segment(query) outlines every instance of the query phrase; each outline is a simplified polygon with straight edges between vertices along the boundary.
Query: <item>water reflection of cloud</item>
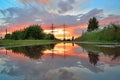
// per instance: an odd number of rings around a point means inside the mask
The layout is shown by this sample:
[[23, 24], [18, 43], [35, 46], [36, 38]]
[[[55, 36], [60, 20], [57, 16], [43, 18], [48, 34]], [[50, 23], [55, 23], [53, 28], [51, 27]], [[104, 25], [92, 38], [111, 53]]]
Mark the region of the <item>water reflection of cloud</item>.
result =
[[18, 67], [9, 61], [8, 59], [4, 58], [0, 58], [0, 74], [8, 74], [9, 75], [10, 74], [12, 76], [16, 76], [16, 72], [14, 71], [18, 70]]
[[[87, 73], [91, 73], [88, 69], [84, 68], [74, 67], [61, 67], [63, 68], [59, 68], [48, 71], [45, 76], [45, 80], [88, 80], [88, 78], [82, 75], [84, 74], [85, 75], [87, 71]], [[90, 77], [89, 80], [91, 80]]]
[[[76, 62], [77, 59], [75, 60], [70, 64], [69, 62], [68, 65], [70, 67], [62, 67], [66, 65], [66, 62], [62, 64], [61, 63], [63, 62], [57, 63], [56, 62], [55, 63], [53, 66], [52, 62], [53, 64], [54, 62], [52, 61], [49, 62], [48, 60], [46, 61], [47, 60], [40, 62], [42, 61], [32, 60], [24, 60], [24, 63], [21, 59], [20, 61], [16, 59], [10, 60], [9, 61], [6, 57], [4, 60], [3, 58], [2, 65], [1, 63], [0, 67], [3, 67], [1, 71], [2, 73], [0, 74], [4, 74], [3, 73], [8, 76], [10, 77], [10, 76], [14, 77], [12, 76], [20, 77], [24, 80], [25, 79], [30, 80], [32, 79], [37, 80], [41, 79], [44, 80], [48, 80], [46, 79], [51, 80], [80, 80], [80, 78], [79, 74], [81, 70], [83, 70], [81, 74], [87, 70], [87, 72], [89, 71], [90, 73], [89, 69], [85, 68], [80, 68], [79, 66], [77, 67], [71, 67], [74, 66], [77, 64], [72, 65], [73, 62], [74, 64], [74, 61]], [[19, 67], [19, 68], [17, 67], [18, 65]], [[68, 59], [67, 62], [69, 61]], [[58, 65], [59, 64], [61, 65]]]
[[[87, 60], [83, 59], [76, 58], [70, 57], [72, 58], [67, 58], [64, 60], [60, 60], [62, 59], [58, 60], [54, 59], [50, 60], [45, 59], [39, 60], [33, 60], [25, 59], [27, 60], [14, 59], [16, 58], [9, 60], [7, 59], [9, 58], [4, 58], [2, 62], [3, 62], [1, 66], [3, 66], [5, 69], [7, 66], [7, 70], [9, 70], [9, 72], [5, 71], [4, 70], [4, 74], [10, 77], [12, 76], [12, 77], [16, 76], [17, 77], [21, 80], [93, 80], [94, 78], [94, 76], [92, 75], [99, 74], [104, 74], [100, 69], [101, 67], [99, 66], [103, 65], [105, 67], [106, 65], [103, 63], [99, 63], [98, 65], [94, 66], [90, 64]], [[108, 69], [110, 69], [110, 67], [108, 63], [107, 65]], [[97, 73], [97, 72], [101, 72], [101, 73]], [[13, 79], [8, 79], [11, 80]], [[3, 65], [4, 63], [4, 67]], [[2, 72], [1, 74], [3, 74]], [[80, 67], [81, 66], [83, 67]]]

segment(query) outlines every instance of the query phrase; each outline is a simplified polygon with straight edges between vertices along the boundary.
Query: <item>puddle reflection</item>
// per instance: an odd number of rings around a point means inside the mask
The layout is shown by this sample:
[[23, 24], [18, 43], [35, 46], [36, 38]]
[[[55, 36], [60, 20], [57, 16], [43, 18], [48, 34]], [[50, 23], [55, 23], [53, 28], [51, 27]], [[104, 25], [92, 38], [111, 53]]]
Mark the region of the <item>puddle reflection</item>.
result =
[[5, 80], [96, 80], [94, 79], [103, 80], [119, 80], [120, 78], [120, 69], [119, 71], [120, 65], [120, 51], [119, 53], [120, 47], [104, 47], [93, 45], [88, 45], [69, 43], [59, 43], [57, 44], [40, 45], [34, 46], [28, 46], [20, 47], [6, 48], [0, 49], [0, 79]]

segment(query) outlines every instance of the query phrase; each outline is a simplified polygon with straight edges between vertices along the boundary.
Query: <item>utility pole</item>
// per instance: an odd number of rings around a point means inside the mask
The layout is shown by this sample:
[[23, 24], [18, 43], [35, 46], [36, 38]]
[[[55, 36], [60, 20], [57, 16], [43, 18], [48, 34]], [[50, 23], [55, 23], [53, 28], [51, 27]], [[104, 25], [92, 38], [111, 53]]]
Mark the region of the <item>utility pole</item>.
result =
[[6, 29], [6, 35], [7, 33], [7, 27]]
[[84, 30], [82, 30], [82, 36], [84, 34]]
[[65, 42], [65, 35], [66, 37], [65, 32], [65, 24], [63, 25], [64, 31], [64, 39], [63, 39]]
[[[54, 28], [53, 24], [52, 23], [51, 29], [52, 30], [51, 33], [54, 37], [54, 30], [53, 32]], [[50, 39], [55, 39], [52, 37], [50, 37]]]
[[53, 34], [53, 28], [54, 30], [53, 23], [51, 27], [52, 31], [52, 36]]

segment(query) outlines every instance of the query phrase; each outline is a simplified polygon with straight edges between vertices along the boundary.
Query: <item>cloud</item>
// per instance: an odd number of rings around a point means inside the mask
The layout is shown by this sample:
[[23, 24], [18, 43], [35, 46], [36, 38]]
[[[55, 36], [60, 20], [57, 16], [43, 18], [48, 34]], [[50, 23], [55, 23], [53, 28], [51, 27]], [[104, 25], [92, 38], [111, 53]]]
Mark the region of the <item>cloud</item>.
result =
[[[76, 68], [72, 67], [74, 68], [70, 67], [72, 68], [62, 67], [64, 68], [61, 68], [50, 70], [46, 73], [45, 78], [45, 79], [56, 80], [81, 80], [80, 77], [81, 76], [76, 76], [72, 71], [76, 70]], [[73, 69], [75, 70], [72, 70]], [[54, 77], [54, 75], [55, 75], [55, 76]]]
[[48, 6], [44, 9], [48, 10], [46, 11], [53, 14], [62, 15], [78, 15], [81, 10], [82, 8], [82, 10], [85, 9], [86, 5], [85, 7], [84, 3], [88, 4], [90, 3], [86, 0], [80, 0], [82, 1], [76, 0], [51, 0], [51, 4], [47, 5]]
[[[14, 71], [18, 69], [19, 68], [12, 63], [9, 63], [9, 60], [5, 58], [0, 58], [0, 74], [7, 74], [5, 73], [9, 74], [11, 71], [15, 72]], [[15, 73], [14, 74], [15, 76]]]
[[9, 8], [5, 10], [0, 10], [0, 13], [6, 17], [0, 19], [4, 21], [4, 25], [5, 23], [7, 27], [8, 25], [6, 24], [9, 24], [10, 26], [10, 24], [15, 26], [16, 25], [32, 24], [50, 24], [54, 23], [59, 25], [63, 25], [64, 23], [68, 25], [68, 26], [71, 25], [76, 24], [87, 23], [90, 18], [94, 16], [95, 16], [99, 19], [103, 19], [104, 18], [103, 11], [102, 9], [93, 9], [84, 14], [80, 14], [80, 16], [78, 15], [63, 15], [53, 14], [46, 11], [33, 6], [34, 7], [23, 8], [25, 9], [21, 8]]
[[4, 10], [1, 11], [4, 16], [5, 14], [5, 18], [1, 18], [6, 21], [4, 22], [7, 23], [8, 23], [16, 25], [19, 24], [24, 24], [29, 23], [34, 24], [36, 20], [37, 19], [41, 17], [39, 17], [42, 13], [45, 14], [45, 12], [42, 12], [38, 9], [34, 7], [32, 7], [30, 8], [25, 9], [27, 8], [23, 9], [19, 8], [11, 8]]
[[35, 3], [42, 4], [49, 4], [51, 0], [18, 0], [20, 3], [21, 1], [21, 3], [26, 5], [27, 4]]
[[47, 4], [50, 3], [51, 0], [33, 0], [39, 3]]
[[74, 8], [73, 4], [75, 3], [75, 0], [70, 0], [66, 1], [60, 1], [58, 4], [59, 10], [58, 11], [59, 13], [63, 13], [73, 9]]
[[104, 17], [103, 12], [103, 10], [101, 9], [93, 9], [88, 12], [82, 15], [80, 15], [80, 18], [78, 14], [78, 19], [81, 19], [79, 21], [82, 23], [88, 22], [89, 19], [93, 17], [97, 17], [95, 18], [100, 19]]

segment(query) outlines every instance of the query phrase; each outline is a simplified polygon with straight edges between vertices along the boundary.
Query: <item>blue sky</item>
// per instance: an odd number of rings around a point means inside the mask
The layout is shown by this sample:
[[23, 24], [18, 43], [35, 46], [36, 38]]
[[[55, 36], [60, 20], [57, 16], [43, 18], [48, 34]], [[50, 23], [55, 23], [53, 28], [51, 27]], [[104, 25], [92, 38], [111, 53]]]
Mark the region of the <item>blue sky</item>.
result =
[[[113, 11], [119, 10], [120, 12], [120, 7], [119, 3], [120, 1], [118, 0], [113, 0], [115, 1], [111, 0], [112, 1], [108, 0], [95, 0], [93, 1], [92, 2], [92, 3], [90, 7], [91, 8], [99, 8], [104, 9], [104, 10], [109, 12], [110, 10], [110, 12]], [[117, 12], [113, 12], [113, 14], [120, 14]]]
[[5, 10], [3, 9], [7, 9], [13, 7], [21, 7], [22, 5], [18, 2], [15, 0], [0, 0], [0, 9]]

